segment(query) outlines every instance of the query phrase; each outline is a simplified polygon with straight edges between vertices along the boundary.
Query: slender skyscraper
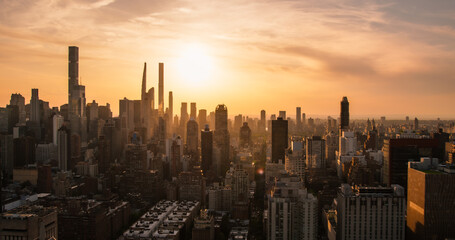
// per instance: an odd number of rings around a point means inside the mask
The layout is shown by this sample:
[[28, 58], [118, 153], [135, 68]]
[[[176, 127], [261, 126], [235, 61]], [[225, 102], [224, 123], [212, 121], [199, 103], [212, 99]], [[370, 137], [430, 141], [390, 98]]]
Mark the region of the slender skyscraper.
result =
[[148, 138], [150, 133], [149, 124], [149, 116], [150, 118], [149, 112], [151, 108], [151, 102], [149, 98], [151, 94], [147, 93], [146, 82], [146, 63], [144, 63], [143, 75], [142, 80], [141, 101], [141, 123], [142, 127], [146, 129], [146, 141]]
[[173, 122], [173, 92], [171, 91], [169, 91], [169, 112], [170, 126], [172, 126]]
[[261, 110], [261, 120], [260, 118], [261, 125], [261, 129], [259, 130], [264, 131], [266, 130], [266, 122], [267, 124], [266, 117], [266, 112], [265, 110]]
[[40, 106], [39, 102], [38, 89], [32, 89], [32, 96], [30, 101], [31, 109], [30, 120], [38, 123], [39, 126], [40, 118]]
[[347, 97], [345, 96], [341, 102], [340, 125], [340, 129], [349, 129], [349, 103]]
[[190, 105], [190, 118], [196, 119], [197, 111], [196, 103], [194, 102], [193, 101]]
[[164, 114], [164, 65], [163, 63], [159, 63], [159, 85], [158, 102], [158, 108], [159, 112], [161, 115]]
[[221, 104], [216, 107], [215, 116], [215, 125], [214, 140], [216, 145], [220, 151], [221, 158], [220, 159], [218, 168], [219, 170], [218, 174], [223, 174], [229, 169], [230, 159], [229, 155], [230, 143], [230, 138], [228, 128], [228, 116], [227, 107], [223, 104]]
[[296, 107], [296, 119], [297, 129], [300, 130], [301, 130], [301, 107]]
[[213, 146], [213, 132], [211, 131], [210, 130], [208, 125], [205, 125], [205, 129], [201, 132], [201, 167], [205, 176], [207, 173], [212, 166]]

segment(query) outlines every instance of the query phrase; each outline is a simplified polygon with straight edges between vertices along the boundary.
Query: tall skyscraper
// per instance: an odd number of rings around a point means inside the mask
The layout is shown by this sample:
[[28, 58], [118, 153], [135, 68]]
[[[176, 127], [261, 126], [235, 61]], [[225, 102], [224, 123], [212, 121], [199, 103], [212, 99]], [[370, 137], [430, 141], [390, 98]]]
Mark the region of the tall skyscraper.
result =
[[229, 157], [230, 149], [230, 137], [228, 129], [228, 116], [227, 107], [223, 104], [221, 104], [216, 107], [215, 114], [215, 125], [214, 140], [216, 145], [219, 149], [221, 158], [219, 160], [219, 166], [216, 166], [219, 170], [218, 174], [223, 174], [228, 170], [230, 163], [230, 155]]
[[158, 107], [159, 112], [161, 115], [164, 114], [164, 63], [159, 63], [159, 91], [158, 96], [159, 94]]
[[266, 116], [266, 112], [265, 110], [261, 110], [260, 119], [260, 129], [261, 131], [265, 131], [266, 129], [266, 122], [267, 124]]
[[285, 151], [288, 147], [288, 121], [283, 119], [284, 118], [279, 118], [276, 120], [272, 120], [272, 162], [274, 163], [278, 163], [280, 159], [284, 165], [285, 157]]
[[187, 104], [186, 102], [182, 102], [181, 105], [180, 122], [180, 132], [183, 137], [186, 133], [186, 126], [187, 122], [189, 119]]
[[64, 126], [62, 126], [58, 131], [57, 135], [57, 139], [58, 164], [59, 169], [63, 171], [68, 171], [69, 169], [71, 158], [71, 133], [69, 129]]
[[301, 130], [302, 125], [301, 118], [301, 107], [296, 107], [296, 118], [297, 130]]
[[455, 180], [455, 170], [454, 165], [440, 166], [437, 158], [423, 158], [418, 162], [409, 162], [408, 168], [407, 217], [407, 238], [419, 240], [436, 239], [455, 239], [455, 222], [453, 218], [455, 214], [455, 190], [454, 186]]
[[39, 125], [40, 121], [40, 107], [39, 100], [38, 89], [32, 89], [32, 94], [30, 102], [31, 108], [30, 120], [38, 123]]
[[53, 143], [56, 147], [58, 144], [58, 132], [59, 130], [62, 126], [64, 122], [64, 120], [63, 116], [56, 114], [53, 117], [53, 125], [52, 123], [53, 129]]
[[349, 103], [347, 98], [348, 97], [344, 96], [341, 102], [341, 108], [340, 117], [341, 121], [340, 122], [340, 129], [349, 129], [349, 117], [350, 119], [349, 110]]
[[169, 115], [170, 122], [169, 126], [172, 126], [173, 122], [173, 115], [174, 117], [173, 112], [173, 92], [171, 91], [169, 91], [169, 109], [168, 107]]
[[198, 125], [194, 118], [190, 118], [190, 119], [187, 123], [187, 132], [186, 141], [187, 149], [188, 153], [194, 157], [198, 156], [198, 141], [199, 143], [198, 134]]
[[146, 140], [148, 139], [151, 133], [150, 132], [150, 113], [152, 106], [151, 107], [151, 102], [150, 95], [153, 95], [147, 92], [147, 86], [146, 88], [147, 83], [146, 76], [146, 63], [144, 63], [143, 75], [142, 79], [141, 100], [141, 105], [140, 118], [141, 116], [140, 124], [143, 129], [144, 127], [146, 132], [145, 136]]
[[210, 170], [212, 166], [213, 148], [213, 132], [211, 131], [210, 130], [208, 125], [205, 125], [205, 127], [203, 131], [201, 131], [201, 167], [205, 176], [207, 176], [208, 171]]
[[206, 125], [207, 123], [207, 110], [205, 109], [200, 109], [198, 115], [198, 123], [200, 127], [201, 125], [201, 127]]
[[239, 144], [241, 147], [245, 147], [252, 146], [252, 141], [251, 137], [252, 133], [250, 127], [249, 127], [247, 122], [244, 122], [242, 127], [240, 127], [239, 132]]
[[195, 121], [197, 117], [197, 109], [196, 104], [197, 103], [194, 102], [190, 103], [190, 118], [193, 118]]
[[85, 86], [79, 84], [78, 80], [79, 60], [79, 51], [78, 47], [74, 46], [69, 46], [68, 65], [68, 91], [69, 95], [68, 106], [68, 120], [70, 121], [72, 133], [78, 134], [81, 138], [82, 142], [86, 142], [87, 135], [86, 118], [86, 105], [85, 90]]

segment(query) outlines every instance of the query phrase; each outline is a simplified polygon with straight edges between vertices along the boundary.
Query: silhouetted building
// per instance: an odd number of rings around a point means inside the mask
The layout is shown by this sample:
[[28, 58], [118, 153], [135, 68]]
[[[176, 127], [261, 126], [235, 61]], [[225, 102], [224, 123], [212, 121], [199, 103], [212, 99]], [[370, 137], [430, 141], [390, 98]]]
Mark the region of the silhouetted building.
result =
[[242, 127], [240, 128], [240, 132], [239, 136], [240, 144], [241, 147], [246, 147], [251, 146], [252, 142], [251, 135], [251, 131], [250, 127], [249, 127], [247, 122], [244, 122]]
[[398, 184], [407, 189], [407, 182], [408, 162], [413, 161], [418, 161], [422, 157], [433, 157], [437, 149], [438, 143], [436, 139], [390, 139], [388, 140], [384, 140], [383, 153], [384, 151], [383, 179], [383, 183], [389, 186], [392, 184]]
[[199, 152], [198, 148], [199, 138], [198, 139], [199, 132], [198, 125], [196, 121], [192, 118], [187, 122], [187, 136], [186, 141], [187, 151], [190, 156], [191, 154], [192, 161], [194, 165], [199, 165]]
[[205, 129], [201, 132], [201, 167], [205, 176], [207, 175], [208, 171], [212, 168], [213, 156], [213, 132], [211, 131], [210, 130], [208, 125], [205, 125]]
[[159, 63], [159, 80], [158, 105], [158, 110], [160, 115], [163, 115], [164, 113], [164, 63]]
[[349, 103], [347, 97], [343, 97], [342, 101], [341, 102], [340, 122], [340, 129], [344, 130], [349, 129], [349, 121], [350, 117], [349, 110]]
[[279, 118], [276, 120], [272, 120], [272, 162], [274, 163], [278, 163], [280, 159], [284, 164], [285, 156], [285, 151], [288, 147], [288, 122], [287, 120], [283, 120], [283, 118]]
[[52, 177], [51, 166], [49, 165], [42, 165], [38, 167], [38, 171], [37, 188], [37, 192], [40, 193], [52, 193]]
[[220, 156], [217, 168], [220, 171], [216, 174], [224, 174], [229, 167], [230, 161], [230, 137], [228, 129], [228, 117], [227, 106], [221, 104], [216, 107], [215, 116], [215, 123], [214, 142], [216, 146], [220, 149]]
[[30, 136], [26, 136], [22, 137], [13, 139], [13, 143], [14, 151], [13, 155], [14, 157], [14, 167], [17, 168], [21, 168], [27, 165], [36, 163], [35, 158], [36, 157], [35, 150], [36, 150], [35, 146], [36, 142], [34, 138]]

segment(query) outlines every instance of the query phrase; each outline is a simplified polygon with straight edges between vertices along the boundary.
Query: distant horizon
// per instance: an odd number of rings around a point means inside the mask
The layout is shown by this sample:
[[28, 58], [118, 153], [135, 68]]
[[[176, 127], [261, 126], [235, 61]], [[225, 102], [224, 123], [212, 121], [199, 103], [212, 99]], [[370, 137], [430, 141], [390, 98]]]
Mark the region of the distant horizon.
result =
[[[339, 116], [339, 102], [346, 95], [351, 103], [351, 116], [362, 118], [386, 116], [399, 119], [407, 116], [425, 119], [454, 119], [455, 111], [445, 105], [455, 100], [455, 70], [451, 63], [455, 62], [455, 2], [396, 1], [338, 1], [334, 2], [308, 1], [278, 1], [274, 0], [214, 2], [205, 0], [152, 2], [136, 0], [60, 1], [37, 0], [32, 4], [24, 0], [2, 2], [0, 13], [0, 80], [4, 85], [0, 89], [0, 106], [8, 104], [11, 93], [19, 92], [29, 101], [31, 88], [38, 88], [42, 99], [59, 106], [68, 101], [68, 46], [79, 46], [79, 83], [86, 86], [87, 104], [94, 99], [101, 104], [110, 103], [112, 112], [117, 116], [119, 99], [140, 99], [143, 62], [147, 62], [147, 88], [158, 87], [158, 62], [164, 62], [164, 103], [167, 107], [167, 92], [174, 91], [174, 113], [179, 113], [180, 102], [196, 102], [198, 107], [213, 111], [218, 103], [226, 103], [231, 117], [241, 112], [258, 117], [260, 109], [267, 109], [268, 115], [284, 108], [288, 113], [296, 111], [293, 106], [299, 106], [310, 116]], [[224, 14], [219, 14], [219, 9], [224, 9]]]

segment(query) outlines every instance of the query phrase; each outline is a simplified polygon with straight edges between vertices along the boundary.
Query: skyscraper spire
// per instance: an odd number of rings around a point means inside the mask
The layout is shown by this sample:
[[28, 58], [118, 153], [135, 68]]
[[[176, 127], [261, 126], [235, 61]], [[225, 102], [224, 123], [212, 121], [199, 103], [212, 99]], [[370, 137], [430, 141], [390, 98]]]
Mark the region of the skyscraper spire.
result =
[[141, 100], [144, 101], [146, 97], [147, 90], [146, 89], [146, 62], [144, 62], [144, 68], [143, 72], [142, 85]]

